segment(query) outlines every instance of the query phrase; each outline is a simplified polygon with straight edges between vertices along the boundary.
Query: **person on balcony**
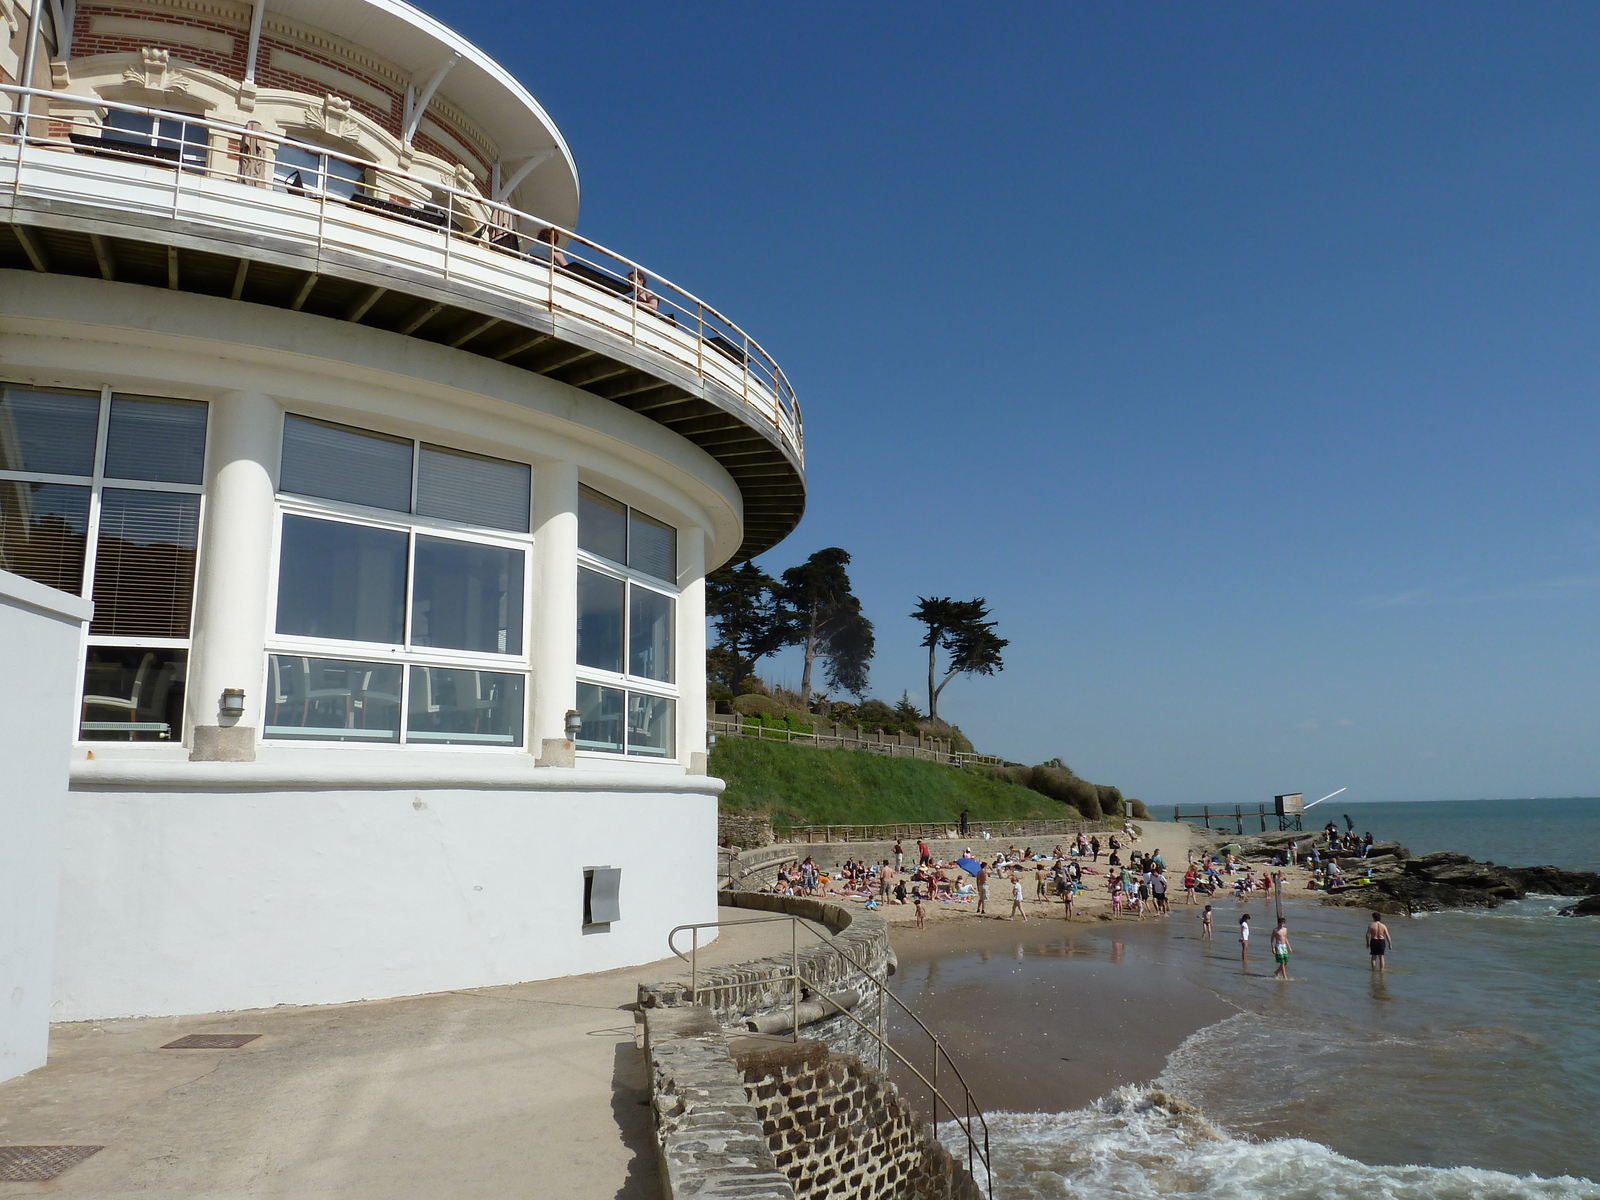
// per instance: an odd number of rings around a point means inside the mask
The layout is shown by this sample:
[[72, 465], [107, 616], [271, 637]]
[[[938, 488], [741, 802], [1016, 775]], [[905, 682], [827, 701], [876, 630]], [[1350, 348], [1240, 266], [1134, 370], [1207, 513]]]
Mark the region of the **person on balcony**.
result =
[[559, 247], [559, 233], [555, 228], [547, 227], [535, 234], [534, 244], [528, 251], [529, 257], [539, 261], [553, 262], [556, 267], [565, 267], [568, 263], [568, 258]]
[[639, 307], [647, 308], [655, 312], [658, 308], [659, 302], [655, 294], [648, 290], [648, 278], [640, 268], [634, 268], [629, 275], [629, 281], [633, 288], [632, 294]]

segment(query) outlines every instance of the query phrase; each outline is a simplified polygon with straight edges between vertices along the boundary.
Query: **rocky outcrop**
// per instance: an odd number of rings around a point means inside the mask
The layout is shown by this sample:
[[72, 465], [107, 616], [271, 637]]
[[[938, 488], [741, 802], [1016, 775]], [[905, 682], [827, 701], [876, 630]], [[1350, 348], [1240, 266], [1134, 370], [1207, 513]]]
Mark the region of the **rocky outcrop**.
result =
[[1587, 915], [1600, 916], [1600, 895], [1590, 895], [1576, 904], [1560, 910], [1560, 915], [1567, 916], [1583, 916]]
[[[1325, 904], [1369, 909], [1393, 914], [1475, 907], [1491, 907], [1528, 895], [1581, 896], [1591, 898], [1564, 911], [1572, 915], [1600, 914], [1600, 873], [1562, 870], [1553, 866], [1507, 867], [1446, 851], [1414, 857], [1398, 842], [1378, 842], [1364, 858], [1340, 855], [1347, 882], [1322, 897]], [[1298, 838], [1304, 851], [1312, 845], [1312, 834], [1273, 831], [1263, 835], [1223, 839], [1222, 845], [1234, 845], [1244, 858], [1260, 862], [1282, 855], [1289, 840]]]

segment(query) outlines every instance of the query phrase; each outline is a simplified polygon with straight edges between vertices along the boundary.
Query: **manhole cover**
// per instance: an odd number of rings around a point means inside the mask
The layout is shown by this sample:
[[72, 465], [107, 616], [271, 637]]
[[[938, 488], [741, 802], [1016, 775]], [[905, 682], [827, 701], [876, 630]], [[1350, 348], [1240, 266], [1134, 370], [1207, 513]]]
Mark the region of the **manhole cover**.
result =
[[190, 1034], [160, 1047], [164, 1049], [237, 1049], [260, 1037], [260, 1034]]
[[40, 1182], [49, 1181], [103, 1149], [102, 1146], [85, 1145], [81, 1146], [0, 1146], [0, 1182]]

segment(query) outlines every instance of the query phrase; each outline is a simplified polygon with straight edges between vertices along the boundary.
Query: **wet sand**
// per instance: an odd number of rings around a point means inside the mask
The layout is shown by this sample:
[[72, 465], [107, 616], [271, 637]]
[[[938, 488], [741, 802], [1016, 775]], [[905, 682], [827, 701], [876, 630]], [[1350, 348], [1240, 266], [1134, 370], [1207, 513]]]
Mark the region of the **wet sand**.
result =
[[[1143, 922], [969, 920], [924, 929], [897, 927], [891, 933], [900, 962], [893, 989], [949, 1045], [980, 1105], [988, 1111], [1066, 1111], [1082, 1107], [1120, 1085], [1148, 1082], [1161, 1072], [1169, 1055], [1190, 1035], [1239, 1011], [1234, 1005], [1184, 976], [1185, 960], [1203, 952], [1192, 910]], [[1225, 917], [1218, 924], [1222, 939], [1230, 936]]]

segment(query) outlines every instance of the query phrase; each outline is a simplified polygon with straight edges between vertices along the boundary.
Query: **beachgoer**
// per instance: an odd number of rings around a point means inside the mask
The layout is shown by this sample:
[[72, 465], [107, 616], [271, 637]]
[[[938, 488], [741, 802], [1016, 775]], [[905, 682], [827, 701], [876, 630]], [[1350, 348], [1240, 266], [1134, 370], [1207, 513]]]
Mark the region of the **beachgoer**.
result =
[[1289, 940], [1285, 918], [1279, 917], [1271, 938], [1271, 946], [1277, 962], [1275, 977], [1288, 982], [1288, 963], [1292, 949]]
[[1024, 905], [1024, 889], [1020, 873], [1012, 872], [1012, 904], [1011, 913], [1007, 920], [1014, 920], [1020, 915], [1022, 920], [1028, 920]]
[[930, 866], [932, 861], [931, 852], [928, 845], [925, 841], [919, 839], [918, 844], [921, 866]]
[[1035, 868], [1036, 892], [1036, 898], [1040, 900], [1047, 900], [1046, 879], [1047, 872], [1045, 867], [1042, 863]]
[[1168, 898], [1168, 883], [1163, 872], [1158, 869], [1153, 874], [1151, 884], [1153, 897], [1157, 911], [1164, 914], [1169, 913]]
[[915, 913], [916, 925], [920, 929], [925, 927], [926, 915], [921, 894], [918, 892], [915, 896]]
[[985, 915], [987, 903], [989, 896], [989, 882], [990, 878], [987, 864], [980, 864], [980, 868], [976, 877], [976, 883], [978, 899], [976, 911], [977, 915]]
[[1240, 919], [1239, 936], [1241, 948], [1241, 962], [1247, 969], [1248, 961], [1248, 948], [1250, 936], [1249, 913], [1242, 915]]
[[1098, 835], [1091, 838], [1089, 843], [1092, 853], [1092, 858], [1094, 862], [1098, 862], [1101, 851], [1101, 844]]
[[1202, 924], [1202, 940], [1211, 940], [1213, 933], [1213, 907], [1207, 903], [1200, 917]]
[[1381, 973], [1385, 973], [1385, 967], [1387, 950], [1392, 946], [1392, 936], [1387, 926], [1383, 923], [1380, 912], [1372, 912], [1372, 921], [1366, 929], [1366, 941], [1370, 956], [1370, 966]]
[[898, 840], [894, 844], [892, 849], [895, 859], [895, 869], [897, 873], [903, 871], [903, 862], [904, 852], [902, 843]]
[[1185, 874], [1183, 880], [1183, 884], [1186, 894], [1186, 904], [1192, 906], [1196, 901], [1195, 897], [1197, 882], [1197, 875], [1192, 863]]

